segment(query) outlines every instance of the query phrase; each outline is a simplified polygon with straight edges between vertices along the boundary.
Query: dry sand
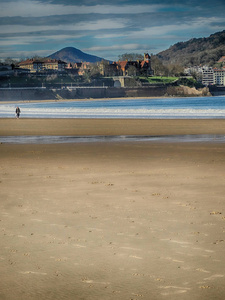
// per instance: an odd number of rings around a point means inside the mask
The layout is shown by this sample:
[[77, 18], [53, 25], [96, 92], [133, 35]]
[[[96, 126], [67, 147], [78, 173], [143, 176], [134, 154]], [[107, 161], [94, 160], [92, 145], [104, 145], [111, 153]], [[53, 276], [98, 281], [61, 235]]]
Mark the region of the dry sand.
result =
[[[225, 299], [225, 271], [224, 267], [225, 255], [225, 203], [224, 199], [225, 145], [217, 143], [161, 143], [139, 142], [102, 143], [39, 145], [20, 145], [0, 144], [0, 221], [1, 229], [0, 246], [1, 277], [0, 290], [0, 299], [21, 300], [58, 299], [124, 300], [139, 299], [179, 299], [186, 300]], [[143, 122], [143, 130], [157, 128], [164, 134], [174, 134], [178, 131], [201, 132], [225, 133], [223, 121], [180, 122], [181, 129], [176, 128], [176, 123], [167, 121]], [[41, 132], [55, 134], [95, 134], [99, 130], [103, 133], [124, 134], [123, 126], [115, 132], [115, 123], [108, 121], [79, 122], [80, 131], [74, 126], [71, 131], [60, 130], [60, 121], [54, 121], [55, 131], [52, 127], [52, 121], [44, 120], [47, 132], [43, 127]], [[0, 135], [36, 133], [35, 124], [36, 120], [24, 120], [6, 120], [7, 131], [4, 127], [4, 122], [0, 119]], [[141, 122], [137, 121], [137, 134], [141, 134]]]

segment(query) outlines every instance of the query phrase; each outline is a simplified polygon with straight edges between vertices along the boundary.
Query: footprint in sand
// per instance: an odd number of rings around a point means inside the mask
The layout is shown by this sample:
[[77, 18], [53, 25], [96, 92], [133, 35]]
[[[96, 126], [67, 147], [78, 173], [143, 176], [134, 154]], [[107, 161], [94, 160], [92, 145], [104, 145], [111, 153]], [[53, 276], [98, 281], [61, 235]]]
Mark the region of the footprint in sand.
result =
[[25, 272], [21, 271], [22, 272], [18, 272], [25, 275], [25, 274], [29, 274], [40, 275], [47, 275], [47, 273], [38, 272], [30, 271], [23, 271]]
[[143, 297], [143, 294], [132, 294], [136, 297]]
[[190, 288], [179, 287], [175, 286], [161, 286], [160, 288], [164, 289], [168, 289], [170, 290], [169, 292], [165, 292], [161, 293], [161, 295], [166, 296], [177, 294], [180, 294], [187, 293]]
[[138, 256], [132, 255], [129, 256], [129, 257], [137, 259], [143, 259], [143, 258]]
[[210, 273], [211, 272], [206, 270], [199, 268], [195, 270], [198, 271], [206, 273]]
[[19, 251], [15, 249], [11, 249], [10, 252], [11, 253], [17, 253]]
[[215, 240], [217, 241], [213, 242], [213, 244], [218, 244], [225, 241], [223, 240]]
[[204, 278], [204, 280], [213, 280], [217, 278], [222, 278], [225, 276], [221, 274], [215, 274], [207, 278]]

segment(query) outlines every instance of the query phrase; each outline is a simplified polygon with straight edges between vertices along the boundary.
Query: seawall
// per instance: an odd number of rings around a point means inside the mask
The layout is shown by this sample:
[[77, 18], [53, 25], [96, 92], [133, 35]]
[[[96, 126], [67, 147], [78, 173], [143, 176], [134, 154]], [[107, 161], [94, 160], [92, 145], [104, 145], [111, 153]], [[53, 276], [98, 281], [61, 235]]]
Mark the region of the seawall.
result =
[[218, 86], [220, 87], [214, 86], [209, 86], [209, 90], [212, 95], [215, 96], [224, 96], [225, 94], [225, 86]]
[[72, 99], [108, 98], [129, 97], [152, 97], [163, 96], [166, 94], [167, 88], [165, 87], [156, 87], [138, 88], [140, 87], [132, 88], [124, 88], [102, 87], [79, 87], [75, 88], [54, 89], [40, 88], [14, 88], [0, 89], [0, 101], [15, 101], [49, 100]]
[[127, 87], [123, 88], [107, 87], [76, 87], [71, 88], [69, 87], [61, 89], [34, 88], [4, 88], [0, 89], [0, 101], [29, 101], [52, 100], [75, 99], [92, 99], [104, 98], [143, 97], [152, 97], [175, 96], [200, 96], [207, 95], [200, 91], [196, 92], [194, 90], [187, 87], [174, 87], [166, 86], [162, 85], [163, 86], [137, 87]]

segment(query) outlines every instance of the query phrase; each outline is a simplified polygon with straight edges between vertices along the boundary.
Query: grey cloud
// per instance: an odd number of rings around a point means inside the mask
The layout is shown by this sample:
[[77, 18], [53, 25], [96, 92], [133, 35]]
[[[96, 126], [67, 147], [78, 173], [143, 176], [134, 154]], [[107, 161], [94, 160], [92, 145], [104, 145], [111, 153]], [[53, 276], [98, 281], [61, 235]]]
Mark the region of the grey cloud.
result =
[[43, 30], [41, 31], [24, 32], [10, 33], [0, 33], [0, 38], [12, 38], [16, 36], [17, 37], [27, 37], [38, 36], [43, 37], [47, 36], [62, 35], [72, 35], [76, 36], [77, 32], [70, 30]]
[[[64, 24], [71, 24], [86, 21], [94, 21], [101, 18], [95, 15], [84, 15], [80, 14], [82, 15], [59, 15], [44, 17], [18, 17], [20, 16], [14, 17], [4, 17], [0, 18], [0, 25], [19, 25], [32, 26], [36, 26]], [[101, 15], [103, 19], [105, 17]]]
[[19, 0], [0, 0], [1, 3], [5, 3], [14, 2], [19, 2]]
[[[128, 20], [127, 27], [139, 28], [147, 26], [157, 26], [169, 24], [178, 24], [182, 22], [192, 22], [196, 18], [203, 17], [224, 16], [224, 6], [225, 8], [224, 0], [216, 0], [213, 2], [213, 6], [217, 13], [213, 13], [212, 4], [210, 0], [211, 6], [206, 5], [210, 1], [205, 0], [203, 5], [201, 0], [192, 0], [188, 2], [188, 6], [196, 4], [191, 11], [183, 11], [178, 13], [171, 10], [151, 13], [145, 13], [129, 14], [129, 10], [126, 15], [109, 13], [107, 14], [90, 13], [86, 14], [73, 14], [55, 15], [39, 17], [22, 17], [18, 16], [14, 17], [4, 17], [0, 18], [0, 25], [13, 25], [36, 26], [50, 26], [68, 24], [75, 24], [81, 22], [102, 20], [111, 18], [115, 18], [123, 20], [125, 18]], [[71, 5], [96, 4], [105, 4], [105, 1], [82, 1], [66, 0], [52, 0], [50, 1], [41, 1], [57, 4]], [[153, 0], [149, 3], [149, 1], [119, 1], [115, 0], [111, 5], [124, 4], [155, 4], [159, 2]], [[169, 0], [162, 0], [159, 4], [174, 4], [179, 2], [175, 0], [167, 1]], [[223, 9], [218, 9], [219, 5], [223, 6]], [[201, 9], [197, 8], [201, 6]]]
[[[47, 0], [42, 0], [40, 1], [46, 3], [46, 2], [54, 4], [73, 5], [106, 5], [106, 1], [104, 0], [83, 0], [79, 1], [69, 0], [51, 0], [45, 1]], [[138, 4], [159, 4], [158, 0], [138, 0], [140, 1], [134, 0], [128, 0], [130, 1], [124, 0], [114, 0], [111, 4], [117, 5]], [[186, 3], [190, 6], [197, 5], [201, 4], [199, 5], [206, 6], [204, 5], [210, 6], [214, 5], [212, 6], [223, 4], [224, 6], [224, 0], [213, 0], [215, 1], [207, 0], [190, 0]], [[168, 5], [176, 5], [181, 4], [181, 0], [160, 0], [160, 4]]]
[[219, 27], [217, 26], [221, 27], [224, 26], [225, 29], [225, 21], [223, 22], [213, 22], [209, 24], [213, 27]]
[[[42, 37], [51, 36], [57, 36], [62, 35], [74, 37], [76, 38], [77, 35], [89, 35], [89, 34], [93, 35], [93, 31], [87, 30], [78, 30], [80, 31], [72, 30], [43, 30], [39, 31], [34, 31], [28, 32], [30, 31], [25, 32], [7, 33], [0, 33], [0, 38], [12, 38], [16, 36], [17, 37], [27, 37], [38, 36]], [[94, 34], [96, 35], [107, 34], [118, 34], [118, 29], [98, 29], [100, 30], [95, 30]], [[131, 30], [132, 29], [127, 29], [126, 32], [130, 32]]]
[[118, 19], [124, 20], [125, 17], [127, 21], [127, 27], [135, 27], [139, 28], [147, 26], [156, 26], [170, 24], [178, 24], [181, 22], [189, 22], [200, 15], [196, 13], [196, 14], [181, 13], [177, 17], [177, 13], [171, 12], [167, 13], [154, 13], [128, 14], [124, 15], [118, 14], [104, 14], [106, 15], [98, 14], [80, 14], [60, 15], [56, 15], [45, 17], [19, 17], [21, 16], [13, 17], [0, 17], [0, 25], [13, 25], [36, 26], [41, 26], [45, 25], [48, 26], [52, 26], [60, 24], [75, 24], [81, 22], [90, 22], [107, 19]]

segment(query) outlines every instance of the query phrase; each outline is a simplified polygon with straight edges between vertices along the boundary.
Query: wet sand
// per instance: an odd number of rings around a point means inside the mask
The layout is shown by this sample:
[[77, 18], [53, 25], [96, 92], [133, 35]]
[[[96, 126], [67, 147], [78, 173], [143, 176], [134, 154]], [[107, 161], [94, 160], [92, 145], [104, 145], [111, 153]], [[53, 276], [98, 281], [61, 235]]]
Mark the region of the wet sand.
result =
[[[224, 144], [214, 143], [171, 143], [127, 142], [102, 143], [86, 143], [47, 145], [20, 145], [0, 144], [0, 223], [1, 229], [0, 244], [1, 276], [0, 299], [22, 300], [39, 299], [123, 299], [188, 299], [225, 299], [224, 245], [225, 241], [225, 203], [224, 199], [225, 151]], [[189, 132], [188, 127], [195, 131], [212, 131], [216, 134], [222, 134], [224, 122], [184, 122], [177, 130], [174, 122], [149, 124], [138, 123], [137, 130], [141, 135], [141, 125], [146, 129], [157, 128], [172, 136], [176, 130]], [[7, 132], [3, 127], [3, 123], [0, 119], [0, 135], [37, 132], [31, 127], [32, 119], [27, 127], [26, 120], [12, 120]], [[102, 124], [89, 121], [90, 123], [83, 122], [81, 133], [89, 135], [98, 130], [103, 133]], [[43, 134], [49, 132], [69, 135], [65, 128], [61, 129], [59, 123], [55, 121], [55, 129], [42, 127]], [[109, 130], [105, 122], [105, 132], [115, 133], [114, 124]], [[80, 131], [74, 126], [71, 132], [77, 135]], [[131, 123], [123, 128], [130, 129]]]
[[148, 135], [152, 136], [173, 135], [202, 134], [225, 134], [225, 119], [170, 119], [172, 120], [164, 119], [109, 119], [27, 119], [20, 119], [0, 118], [0, 136], [40, 135], [84, 136], [93, 135], [111, 135]]

